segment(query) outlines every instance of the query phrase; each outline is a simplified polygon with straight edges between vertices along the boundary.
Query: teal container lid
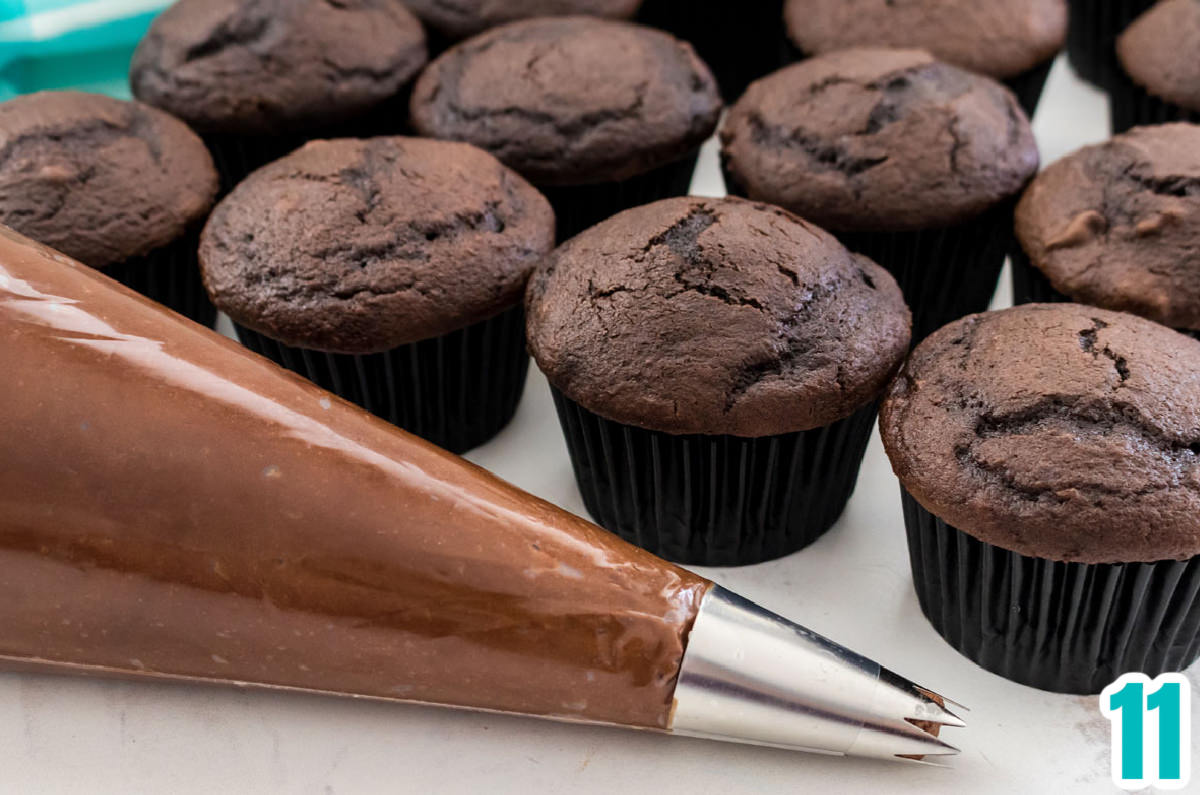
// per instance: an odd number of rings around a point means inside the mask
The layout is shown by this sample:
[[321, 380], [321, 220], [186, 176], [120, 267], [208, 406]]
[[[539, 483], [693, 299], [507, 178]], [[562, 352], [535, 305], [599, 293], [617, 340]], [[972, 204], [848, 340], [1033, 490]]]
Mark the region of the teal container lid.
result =
[[157, 13], [170, 4], [169, 0], [0, 0], [0, 101], [19, 94], [52, 89], [73, 89], [98, 92], [128, 98], [128, 66], [134, 48]]

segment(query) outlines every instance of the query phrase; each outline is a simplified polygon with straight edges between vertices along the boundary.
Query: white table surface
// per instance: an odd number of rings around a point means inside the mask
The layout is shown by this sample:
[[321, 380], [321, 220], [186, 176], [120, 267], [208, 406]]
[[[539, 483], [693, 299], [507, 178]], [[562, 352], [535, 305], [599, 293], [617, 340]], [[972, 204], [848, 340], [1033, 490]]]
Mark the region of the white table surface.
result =
[[[299, 793], [424, 792], [548, 793], [553, 792], [672, 792], [711, 793], [831, 791], [842, 792], [1116, 792], [1109, 780], [1109, 725], [1097, 710], [1097, 698], [1049, 694], [1005, 681], [973, 665], [940, 639], [920, 613], [911, 583], [896, 482], [876, 436], [867, 454], [855, 495], [840, 522], [814, 546], [777, 562], [737, 569], [707, 569], [703, 574], [971, 707], [967, 730], [949, 730], [944, 736], [964, 750], [946, 769], [842, 759], [428, 707], [210, 688], [0, 673], [0, 792], [295, 792]], [[495, 441], [467, 456], [517, 484], [574, 512], [583, 512], [546, 383], [533, 371], [516, 420]], [[1109, 134], [1105, 98], [1076, 80], [1061, 59], [1054, 70], [1035, 125], [1045, 163]], [[695, 183], [696, 193], [721, 194], [714, 149], [708, 145]], [[1007, 305], [1009, 290], [1004, 281], [996, 304]], [[1200, 709], [1195, 709], [1193, 735], [1200, 738]]]

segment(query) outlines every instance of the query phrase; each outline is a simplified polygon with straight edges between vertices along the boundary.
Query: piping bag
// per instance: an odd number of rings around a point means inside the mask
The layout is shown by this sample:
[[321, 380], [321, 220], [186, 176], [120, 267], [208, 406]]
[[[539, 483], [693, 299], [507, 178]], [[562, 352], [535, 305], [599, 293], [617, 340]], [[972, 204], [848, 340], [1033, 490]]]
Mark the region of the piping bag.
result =
[[0, 376], [4, 383], [0, 433], [0, 668], [258, 686], [508, 712], [835, 754], [917, 759], [956, 751], [936, 736], [942, 726], [963, 726], [943, 699], [867, 659], [634, 546], [360, 410], [72, 260], [0, 227]]

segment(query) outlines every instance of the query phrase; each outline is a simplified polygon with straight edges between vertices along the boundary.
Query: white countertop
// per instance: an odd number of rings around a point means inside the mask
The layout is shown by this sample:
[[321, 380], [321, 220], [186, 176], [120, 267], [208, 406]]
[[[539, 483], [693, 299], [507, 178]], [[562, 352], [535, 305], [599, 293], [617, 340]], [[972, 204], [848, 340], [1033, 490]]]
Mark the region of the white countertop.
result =
[[[1109, 780], [1109, 723], [1099, 714], [1097, 698], [1047, 694], [1006, 681], [978, 668], [942, 641], [919, 612], [911, 581], [896, 482], [876, 436], [867, 454], [856, 492], [840, 522], [814, 546], [780, 561], [738, 569], [703, 570], [704, 575], [971, 707], [968, 730], [949, 730], [943, 735], [964, 750], [948, 769], [850, 760], [502, 716], [313, 696], [0, 673], [0, 789], [4, 792], [170, 792], [425, 793], [677, 792], [708, 793], [836, 791], [849, 792], [1116, 792]], [[574, 512], [583, 511], [545, 380], [533, 371], [516, 420], [497, 440], [467, 456], [517, 484]], [[1077, 81], [1061, 60], [1056, 66], [1035, 125], [1045, 162], [1108, 136], [1105, 98]], [[715, 154], [709, 145], [696, 179], [696, 193], [720, 193]], [[1200, 738], [1200, 709], [1195, 709], [1192, 735]], [[1008, 304], [1006, 281], [996, 301]]]

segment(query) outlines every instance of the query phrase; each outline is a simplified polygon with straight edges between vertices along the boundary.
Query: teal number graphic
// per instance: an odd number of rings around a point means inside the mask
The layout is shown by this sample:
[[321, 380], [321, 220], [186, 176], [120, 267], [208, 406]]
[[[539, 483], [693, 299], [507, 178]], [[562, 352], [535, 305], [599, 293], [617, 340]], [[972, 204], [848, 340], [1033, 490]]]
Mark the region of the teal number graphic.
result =
[[1181, 715], [1181, 684], [1172, 682], [1163, 684], [1146, 698], [1147, 710], [1159, 710], [1159, 780], [1177, 780], [1181, 778], [1181, 751], [1180, 747]]
[[1115, 712], [1119, 710], [1121, 723], [1122, 778], [1130, 780], [1139, 780], [1143, 778], [1144, 739], [1143, 734], [1143, 683], [1130, 681], [1110, 696], [1109, 708]]
[[1173, 790], [1187, 787], [1191, 774], [1191, 684], [1182, 674], [1165, 673], [1152, 680], [1144, 674], [1135, 672], [1122, 675], [1102, 692], [1100, 700], [1101, 711], [1112, 724], [1112, 773], [1114, 784], [1125, 790], [1141, 789], [1147, 786]]

